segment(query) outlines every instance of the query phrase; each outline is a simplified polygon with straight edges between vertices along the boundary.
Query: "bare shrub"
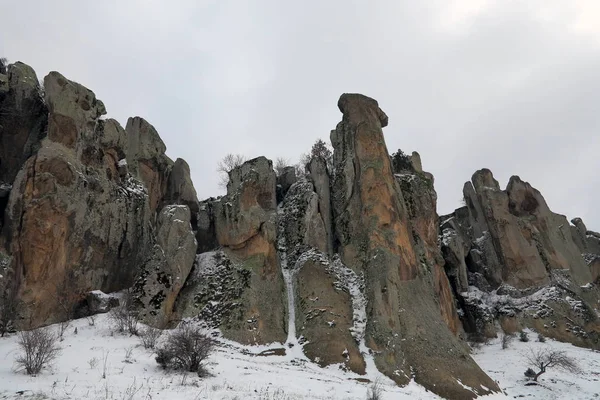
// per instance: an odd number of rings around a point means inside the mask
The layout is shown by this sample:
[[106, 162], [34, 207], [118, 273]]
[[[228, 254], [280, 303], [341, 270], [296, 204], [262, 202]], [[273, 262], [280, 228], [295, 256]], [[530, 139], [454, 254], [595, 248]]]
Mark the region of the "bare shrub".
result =
[[282, 157], [279, 157], [275, 160], [274, 169], [276, 173], [279, 177], [283, 172], [285, 168], [286, 167], [290, 165], [289, 159], [286, 159]]
[[128, 290], [121, 299], [121, 303], [119, 307], [116, 307], [111, 310], [109, 316], [118, 332], [123, 333], [128, 333], [131, 335], [138, 335], [139, 314], [135, 307], [135, 300], [133, 294]]
[[6, 74], [7, 72], [8, 61], [6, 57], [0, 57], [0, 73], [2, 74]]
[[263, 388], [259, 391], [258, 396], [258, 400], [289, 400], [290, 398], [285, 392], [283, 389], [279, 388], [274, 389], [272, 393], [269, 387]]
[[98, 364], [99, 361], [98, 358], [94, 357], [89, 360], [88, 359], [88, 364], [90, 368], [91, 369], [95, 369]]
[[533, 377], [534, 382], [538, 380], [539, 376], [546, 372], [550, 368], [554, 368], [569, 372], [576, 373], [580, 371], [580, 369], [575, 359], [567, 355], [565, 351], [554, 350], [547, 348], [542, 348], [540, 349], [530, 349], [529, 353], [525, 356], [529, 367], [535, 368], [537, 371]]
[[383, 390], [381, 381], [378, 379], [374, 381], [370, 387], [367, 392], [367, 396], [366, 400], [381, 400], [382, 398], [382, 394]]
[[151, 327], [147, 327], [140, 333], [139, 337], [142, 344], [145, 349], [154, 349], [159, 338], [162, 334], [162, 330], [155, 328]]
[[217, 171], [219, 174], [219, 186], [222, 188], [226, 188], [229, 181], [229, 173], [235, 168], [242, 165], [246, 161], [246, 157], [240, 154], [235, 154], [229, 153], [218, 163], [217, 167]]
[[170, 333], [164, 344], [156, 350], [156, 362], [164, 368], [187, 371], [196, 373], [201, 377], [207, 376], [207, 372], [203, 363], [214, 349], [215, 343], [213, 339], [199, 327], [182, 323], [177, 329]]
[[35, 375], [39, 373], [41, 369], [48, 365], [57, 358], [61, 350], [58, 344], [58, 336], [53, 333], [49, 328], [42, 328], [34, 330], [20, 332], [19, 337], [18, 344], [22, 352], [16, 359], [16, 364], [25, 369], [28, 375]]
[[513, 341], [514, 337], [513, 335], [503, 332], [501, 336], [501, 341], [502, 349], [508, 349], [508, 346], [509, 348], [511, 342]]

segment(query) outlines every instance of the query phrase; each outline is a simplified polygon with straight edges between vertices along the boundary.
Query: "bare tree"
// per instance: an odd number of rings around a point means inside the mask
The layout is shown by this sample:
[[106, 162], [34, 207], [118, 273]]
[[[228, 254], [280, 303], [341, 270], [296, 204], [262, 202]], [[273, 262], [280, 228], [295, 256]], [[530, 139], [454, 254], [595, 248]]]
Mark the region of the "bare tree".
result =
[[277, 175], [278, 176], [280, 176], [285, 168], [286, 167], [290, 165], [289, 159], [284, 158], [282, 157], [278, 157], [275, 162], [274, 168]]
[[17, 365], [23, 367], [29, 375], [36, 375], [46, 366], [56, 359], [61, 350], [58, 344], [58, 336], [53, 333], [49, 328], [40, 328], [33, 330], [20, 332], [19, 337], [18, 344], [22, 352], [16, 359]]
[[176, 330], [170, 333], [163, 346], [159, 347], [156, 352], [157, 355], [156, 360], [163, 368], [170, 368], [182, 370], [190, 372], [196, 372], [201, 377], [206, 376], [207, 373], [203, 363], [214, 349], [215, 343], [213, 339], [199, 327], [184, 323], [182, 323]]
[[240, 154], [233, 154], [229, 153], [218, 163], [217, 167], [217, 171], [220, 177], [219, 180], [219, 186], [222, 188], [226, 188], [229, 181], [229, 173], [235, 168], [242, 165], [246, 161], [246, 157]]
[[553, 350], [549, 348], [542, 348], [538, 349], [530, 349], [529, 353], [525, 356], [529, 366], [535, 368], [537, 371], [533, 377], [534, 382], [538, 380], [539, 376], [546, 372], [550, 368], [554, 368], [575, 373], [579, 371], [580, 369], [575, 359], [567, 355], [566, 351]]

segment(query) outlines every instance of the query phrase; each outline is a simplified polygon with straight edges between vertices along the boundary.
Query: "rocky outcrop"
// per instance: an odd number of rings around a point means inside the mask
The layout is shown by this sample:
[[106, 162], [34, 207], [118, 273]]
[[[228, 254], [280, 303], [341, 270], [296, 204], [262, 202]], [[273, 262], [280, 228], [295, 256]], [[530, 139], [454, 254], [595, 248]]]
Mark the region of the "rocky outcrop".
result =
[[314, 189], [318, 197], [318, 211], [322, 218], [325, 229], [326, 236], [325, 240], [326, 246], [326, 254], [333, 255], [333, 228], [331, 202], [330, 178], [327, 166], [327, 161], [320, 157], [313, 157], [308, 165], [308, 169], [310, 173], [309, 179], [313, 183]]
[[[498, 320], [503, 328], [509, 331], [530, 327], [548, 336], [585, 346], [598, 347], [598, 318], [593, 310], [597, 295], [595, 291], [585, 290], [594, 279], [593, 259], [594, 243], [581, 219], [574, 219], [571, 227], [565, 216], [551, 212], [541, 193], [515, 175], [511, 177], [505, 191], [501, 190], [491, 171], [484, 169], [473, 174], [472, 182], [465, 183], [464, 192], [466, 206], [458, 209], [452, 214], [441, 218], [441, 243], [448, 274], [460, 306], [464, 329], [473, 335], [496, 336], [494, 322]], [[579, 308], [572, 306], [574, 302], [581, 303]]]
[[45, 99], [48, 109], [48, 135], [40, 144], [40, 149], [26, 161], [14, 181], [6, 213], [7, 223], [4, 232], [13, 261], [13, 267], [21, 281], [22, 298], [32, 313], [28, 318], [36, 324], [50, 322], [59, 318], [53, 311], [57, 306], [60, 288], [66, 285], [72, 288], [68, 304], [74, 304], [81, 295], [97, 288], [105, 292], [118, 290], [131, 284], [151, 240], [150, 217], [144, 186], [132, 177], [121, 178], [117, 172], [118, 161], [126, 152], [122, 147], [124, 131], [113, 121], [108, 122], [98, 119], [105, 111], [103, 104], [95, 98], [93, 92], [53, 71], [45, 79]]
[[[284, 315], [284, 286], [275, 247], [277, 232], [276, 178], [271, 161], [261, 157], [246, 162], [229, 173], [229, 182], [227, 186], [227, 195], [213, 203], [216, 239], [232, 263], [248, 271], [248, 282], [240, 296], [238, 320], [229, 322], [229, 326], [222, 326], [223, 332], [227, 337], [243, 343], [267, 343], [285, 340]], [[247, 320], [256, 321], [251, 328], [247, 326]]]
[[436, 210], [437, 202], [437, 194], [433, 185], [433, 175], [422, 170], [421, 156], [414, 151], [410, 157], [410, 168], [394, 171], [406, 208], [412, 231], [415, 248], [420, 265], [433, 273], [435, 293], [443, 319], [454, 334], [458, 334], [461, 329], [461, 325], [457, 313], [451, 287], [444, 269], [445, 262], [438, 242], [439, 222]]
[[196, 254], [197, 243], [191, 225], [191, 215], [188, 206], [170, 205], [164, 207], [158, 216], [157, 227], [157, 239], [150, 258], [141, 269], [135, 284], [133, 292], [141, 303], [142, 307], [140, 315], [146, 322], [156, 326], [165, 327], [170, 321], [176, 299], [184, 285], [192, 268]]
[[[1, 107], [8, 113], [0, 113], [1, 169], [0, 202], [6, 205], [3, 220], [1, 243], [12, 260], [12, 266], [23, 305], [22, 318], [31, 327], [67, 318], [84, 305], [88, 292], [96, 290], [108, 293], [130, 287], [150, 257], [159, 264], [155, 245], [167, 254], [168, 260], [160, 265], [162, 277], [183, 273], [191, 267], [195, 252], [194, 238], [189, 239], [191, 217], [189, 211], [182, 218], [183, 224], [159, 216], [157, 225], [156, 211], [159, 204], [183, 204], [198, 212], [198, 207], [187, 166], [183, 161], [171, 162], [165, 154], [165, 146], [152, 126], [140, 117], [131, 118], [125, 131], [116, 120], [101, 118], [107, 112], [103, 104], [89, 89], [53, 71], [44, 80], [44, 99], [34, 72], [27, 65], [17, 63], [9, 66], [8, 89], [0, 93]], [[170, 283], [161, 302], [159, 319], [166, 319], [180, 283]], [[186, 237], [185, 253], [173, 247]], [[169, 238], [172, 233], [182, 237]]]
[[374, 100], [358, 94], [343, 94], [338, 103], [344, 117], [331, 136], [334, 152], [335, 173], [332, 198], [337, 246], [343, 263], [354, 271], [365, 274], [365, 290], [368, 301], [366, 343], [375, 352], [375, 361], [378, 369], [402, 385], [413, 379], [435, 392], [451, 398], [474, 398], [475, 394], [457, 383], [458, 379], [481, 394], [498, 389], [496, 384], [481, 371], [446, 325], [440, 313], [440, 304], [435, 300], [434, 273], [419, 261], [411, 225], [402, 194], [394, 178], [382, 130], [389, 120]]
[[32, 68], [20, 62], [8, 66], [7, 75], [0, 73], [0, 231], [4, 224], [4, 211], [8, 202], [8, 198], [14, 179], [25, 162], [37, 149], [41, 141], [46, 134], [47, 120], [47, 111], [38, 79]]

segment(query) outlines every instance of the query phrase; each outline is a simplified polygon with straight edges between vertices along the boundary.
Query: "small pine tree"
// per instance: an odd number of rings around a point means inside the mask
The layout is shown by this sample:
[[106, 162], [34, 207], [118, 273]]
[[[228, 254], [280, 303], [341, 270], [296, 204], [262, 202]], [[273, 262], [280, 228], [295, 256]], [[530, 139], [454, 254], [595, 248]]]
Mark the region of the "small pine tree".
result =
[[392, 167], [394, 173], [399, 173], [405, 171], [412, 171], [413, 169], [411, 161], [409, 156], [404, 153], [401, 149], [397, 149], [399, 150], [391, 155]]
[[528, 335], [525, 331], [521, 331], [520, 333], [519, 340], [522, 342], [528, 342], [529, 340]]

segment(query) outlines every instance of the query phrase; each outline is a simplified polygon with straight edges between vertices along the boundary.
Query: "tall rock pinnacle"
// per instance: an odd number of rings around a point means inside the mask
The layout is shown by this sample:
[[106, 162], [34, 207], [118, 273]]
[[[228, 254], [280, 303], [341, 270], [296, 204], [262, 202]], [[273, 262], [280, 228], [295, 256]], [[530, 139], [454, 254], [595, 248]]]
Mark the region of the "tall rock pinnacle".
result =
[[418, 259], [415, 241], [402, 193], [394, 177], [382, 130], [388, 124], [388, 119], [375, 100], [359, 94], [343, 94], [337, 103], [344, 117], [331, 134], [334, 151], [335, 172], [332, 197], [334, 211], [335, 245], [345, 264], [354, 270], [365, 274], [368, 319], [366, 343], [375, 353], [375, 361], [378, 369], [400, 384], [407, 384], [412, 378], [432, 391], [449, 398], [464, 399], [476, 397], [473, 392], [465, 389], [463, 384], [475, 389], [479, 395], [499, 388], [473, 361], [464, 347], [448, 328], [441, 315], [434, 291], [434, 273]]

